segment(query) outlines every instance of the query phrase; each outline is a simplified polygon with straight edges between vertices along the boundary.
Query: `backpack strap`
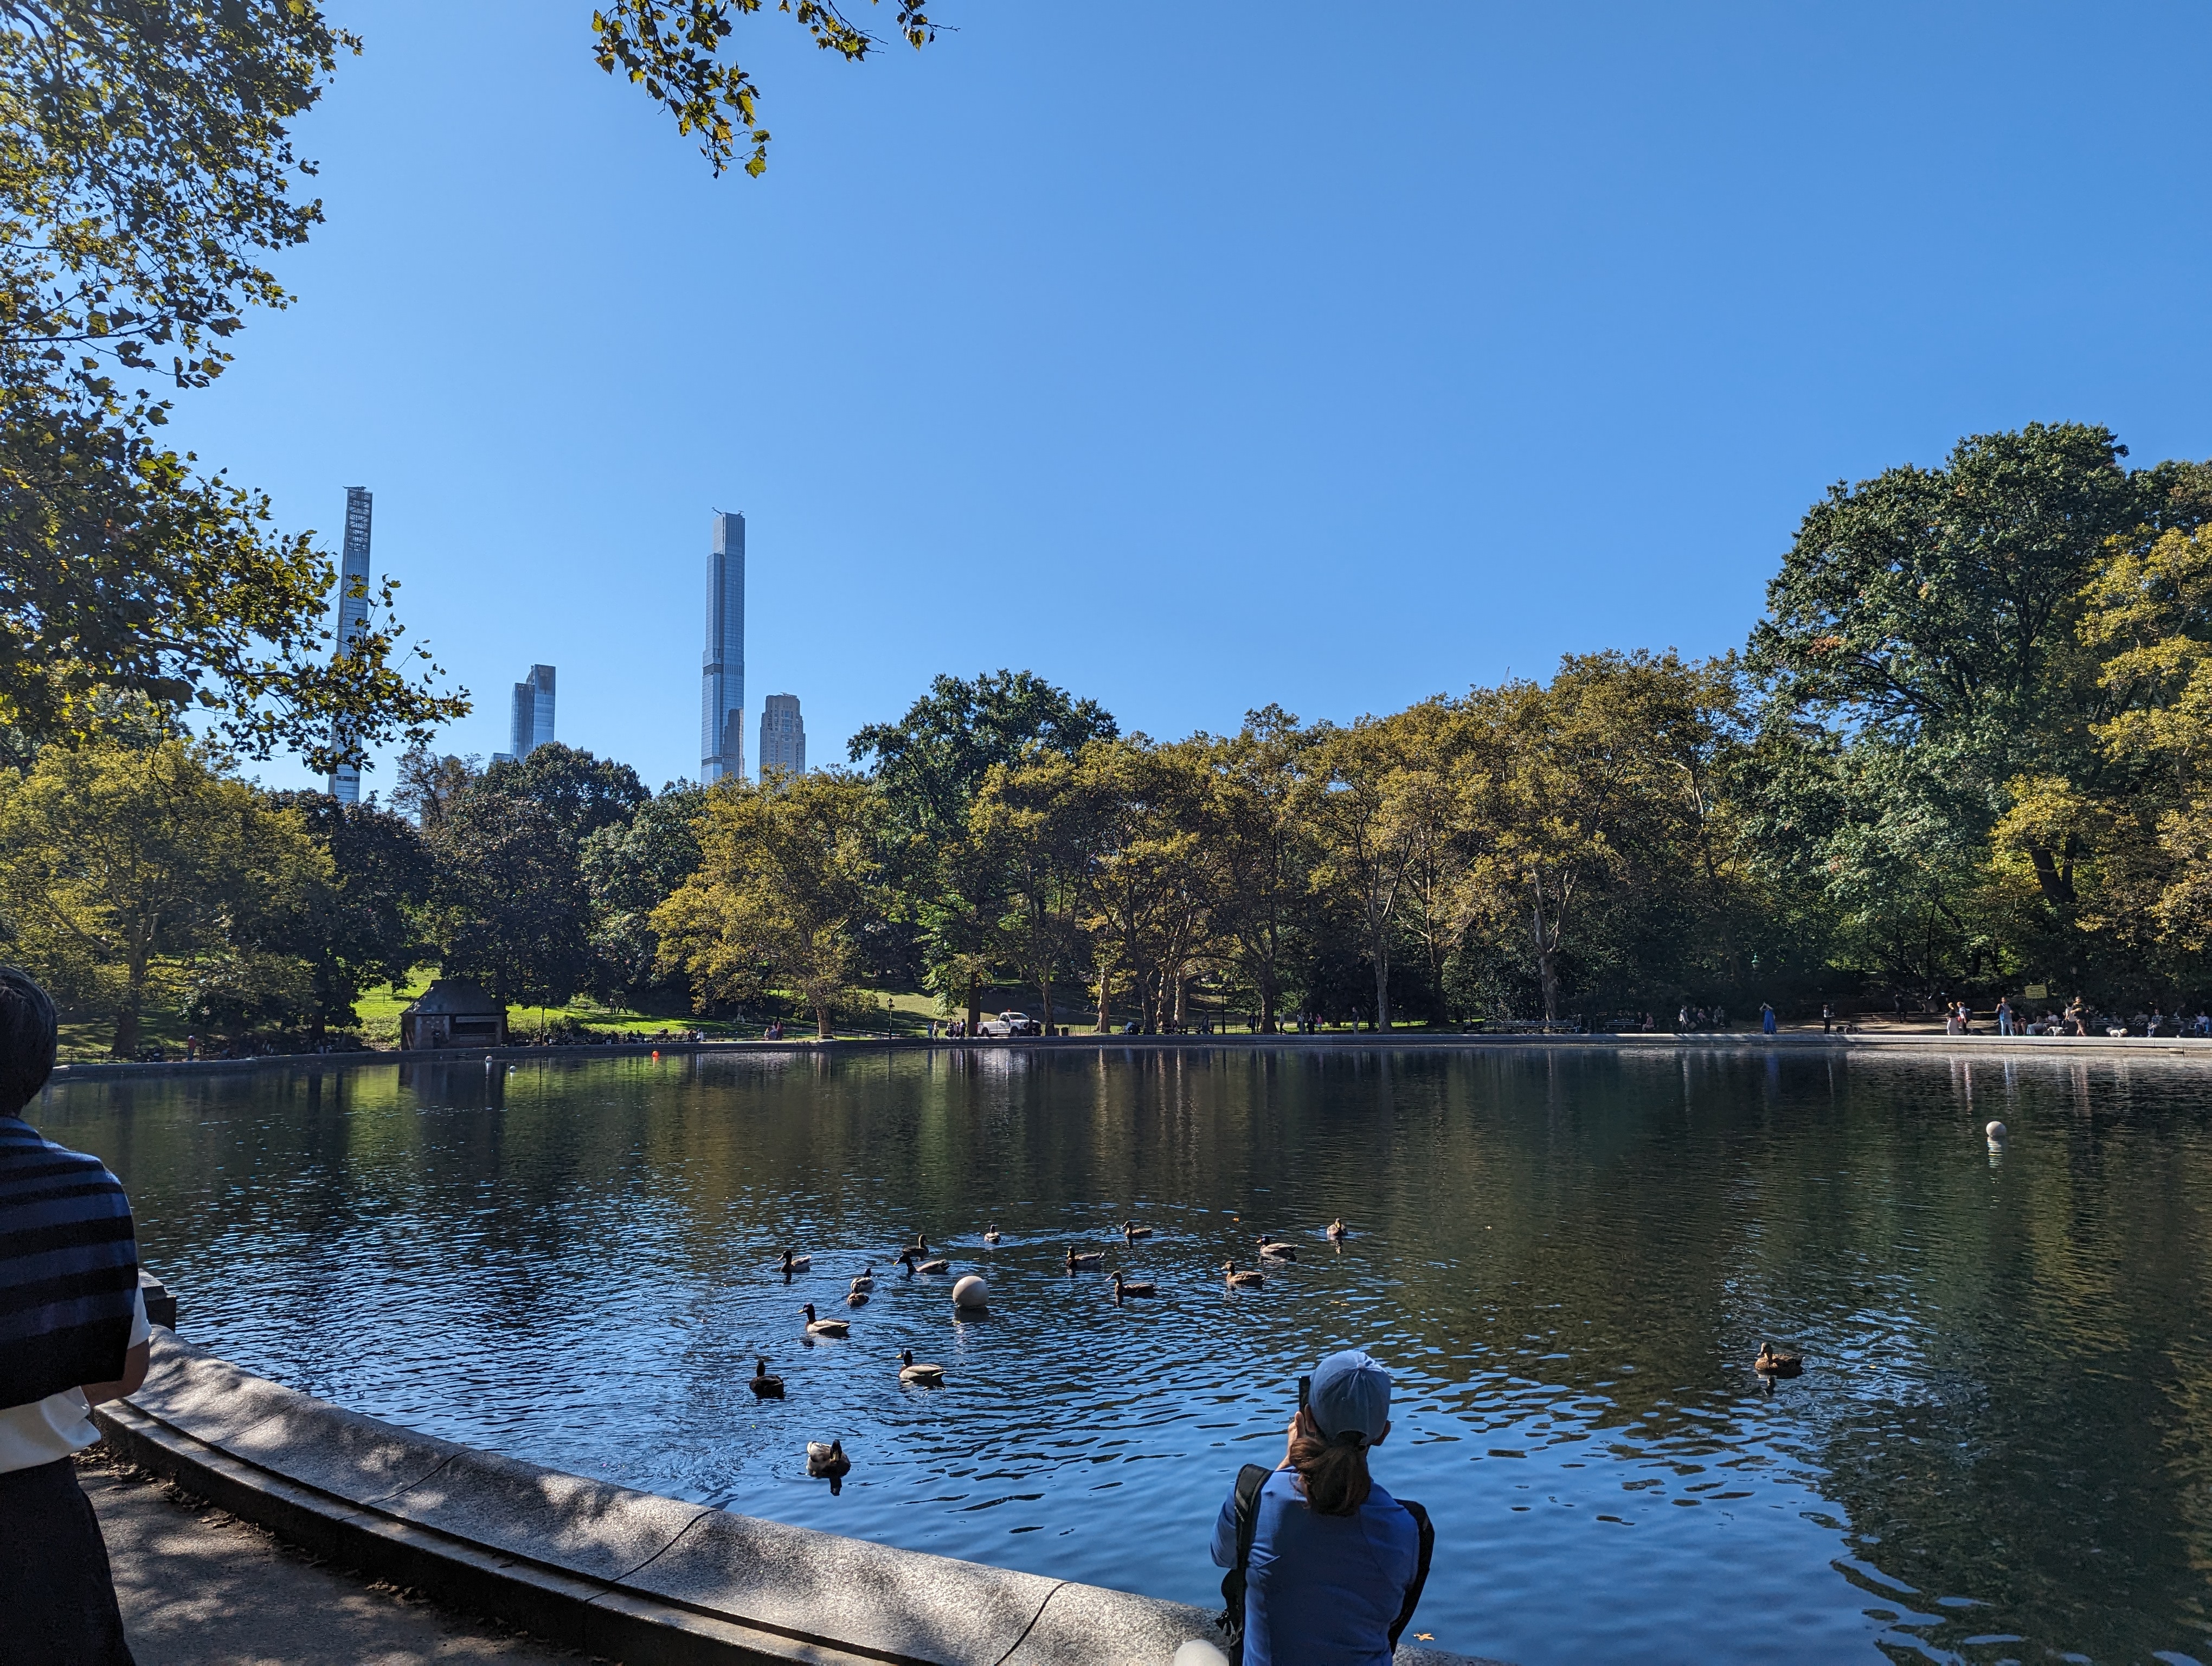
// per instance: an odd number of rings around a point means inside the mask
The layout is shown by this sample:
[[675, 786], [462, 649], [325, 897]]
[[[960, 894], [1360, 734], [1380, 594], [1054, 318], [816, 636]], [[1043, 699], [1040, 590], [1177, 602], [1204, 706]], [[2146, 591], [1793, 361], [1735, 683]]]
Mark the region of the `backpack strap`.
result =
[[1245, 1623], [1245, 1604], [1249, 1563], [1255, 1536], [1260, 1494], [1273, 1471], [1261, 1466], [1248, 1464], [1241, 1467], [1233, 1493], [1237, 1538], [1236, 1560], [1221, 1582], [1225, 1607], [1217, 1623], [1226, 1637], [1225, 1651], [1234, 1666], [1241, 1666]]
[[1435, 1541], [1434, 1528], [1425, 1508], [1414, 1500], [1401, 1499], [1396, 1501], [1414, 1518], [1418, 1531], [1417, 1566], [1413, 1578], [1407, 1588], [1399, 1615], [1389, 1630], [1389, 1641], [1394, 1651], [1413, 1618], [1431, 1569]]

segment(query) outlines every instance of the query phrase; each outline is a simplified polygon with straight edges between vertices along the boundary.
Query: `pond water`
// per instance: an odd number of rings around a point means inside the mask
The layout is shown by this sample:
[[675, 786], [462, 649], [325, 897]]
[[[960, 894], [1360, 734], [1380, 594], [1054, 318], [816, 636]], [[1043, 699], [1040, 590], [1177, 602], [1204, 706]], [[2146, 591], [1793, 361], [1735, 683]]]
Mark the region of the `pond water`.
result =
[[[417, 1429], [639, 1487], [905, 1546], [1200, 1603], [1218, 1603], [1206, 1537], [1238, 1464], [1278, 1459], [1298, 1374], [1339, 1345], [1367, 1346], [1396, 1376], [1396, 1429], [1375, 1461], [1382, 1484], [1430, 1507], [1440, 1549], [1416, 1626], [1441, 1646], [1524, 1663], [1746, 1658], [2167, 1661], [2212, 1658], [2211, 1070], [2185, 1063], [1689, 1054], [1623, 1051], [752, 1055], [90, 1082], [53, 1089], [33, 1112], [53, 1136], [106, 1157], [133, 1193], [146, 1261], [181, 1293], [186, 1335], [275, 1379]], [[956, 1322], [945, 1278], [900, 1278], [892, 1257], [917, 1232], [994, 1291], [987, 1320]], [[1297, 1241], [1301, 1258], [1254, 1292], [1225, 1290], [1218, 1269], [1266, 1231]], [[1100, 1273], [1065, 1274], [1070, 1243], [1160, 1284], [1160, 1299], [1116, 1309]], [[841, 1495], [804, 1475], [803, 1444], [837, 1435], [855, 1461]], [[1804, 1352], [1806, 1375], [1765, 1392], [1748, 1365], [1762, 1339]], [[805, 1300], [854, 1321], [845, 1342], [802, 1341]], [[947, 1368], [940, 1391], [899, 1386], [900, 1348]], [[757, 1404], [745, 1386], [757, 1353], [787, 1379], [787, 1400]], [[848, 1314], [846, 1279], [872, 1262], [873, 1301]], [[775, 1266], [786, 1243], [814, 1259], [787, 1287]], [[1334, 1253], [1322, 1229], [1340, 1213], [1356, 1235]], [[1983, 1146], [1992, 1116], [2013, 1130], [2001, 1158]], [[1155, 1230], [1132, 1247], [1116, 1231], [1129, 1217]]]

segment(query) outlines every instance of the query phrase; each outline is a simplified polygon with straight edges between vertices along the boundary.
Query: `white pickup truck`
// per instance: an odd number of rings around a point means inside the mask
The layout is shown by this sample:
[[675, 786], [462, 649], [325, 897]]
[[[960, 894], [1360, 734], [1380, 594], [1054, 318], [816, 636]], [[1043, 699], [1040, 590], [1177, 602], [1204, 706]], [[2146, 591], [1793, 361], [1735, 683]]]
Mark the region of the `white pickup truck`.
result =
[[983, 1019], [978, 1026], [978, 1035], [984, 1037], [1007, 1037], [1036, 1036], [1042, 1034], [1039, 1024], [1018, 1011], [1006, 1011], [994, 1017]]

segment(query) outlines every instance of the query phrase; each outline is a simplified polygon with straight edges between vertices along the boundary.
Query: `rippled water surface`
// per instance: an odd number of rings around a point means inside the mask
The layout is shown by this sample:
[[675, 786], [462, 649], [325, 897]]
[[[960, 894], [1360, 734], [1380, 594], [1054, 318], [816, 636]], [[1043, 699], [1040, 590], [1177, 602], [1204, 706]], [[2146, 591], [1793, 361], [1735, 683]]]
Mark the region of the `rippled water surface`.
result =
[[[106, 1157], [133, 1192], [145, 1257], [183, 1296], [185, 1334], [285, 1383], [422, 1430], [641, 1487], [907, 1546], [1203, 1603], [1218, 1600], [1206, 1535], [1238, 1463], [1278, 1458], [1297, 1374], [1335, 1346], [1365, 1345], [1397, 1376], [1396, 1429], [1375, 1461], [1382, 1483], [1431, 1508], [1440, 1550], [1417, 1626], [1444, 1647], [1543, 1663], [1747, 1659], [2212, 1659], [2212, 1312], [2205, 1231], [2212, 1193], [2212, 1076], [2201, 1065], [1692, 1055], [1624, 1053], [854, 1055], [406, 1067], [70, 1085], [33, 1111], [53, 1135]], [[890, 1257], [916, 1231], [994, 1291], [988, 1319], [956, 1322], [945, 1278], [899, 1278]], [[1225, 1291], [1217, 1269], [1265, 1230], [1298, 1241], [1302, 1258], [1252, 1292]], [[1160, 1284], [1161, 1299], [1116, 1310], [1103, 1276], [1061, 1270], [1071, 1243]], [[837, 1435], [856, 1463], [841, 1496], [804, 1476], [803, 1443]], [[1765, 1393], [1747, 1363], [1764, 1338], [1806, 1353], [1807, 1375]], [[849, 1341], [807, 1344], [799, 1304], [853, 1319]], [[759, 1353], [787, 1380], [787, 1400], [757, 1405], [744, 1384]], [[947, 1367], [941, 1391], [900, 1387], [899, 1348]], [[878, 1294], [848, 1316], [845, 1279], [872, 1261]], [[815, 1268], [786, 1287], [774, 1258], [789, 1243]], [[1994, 1116], [2013, 1130], [2002, 1158], [1985, 1152], [1980, 1129]], [[1357, 1235], [1334, 1253], [1320, 1230], [1340, 1213]], [[1115, 1229], [1133, 1216], [1156, 1235], [1127, 1247]]]

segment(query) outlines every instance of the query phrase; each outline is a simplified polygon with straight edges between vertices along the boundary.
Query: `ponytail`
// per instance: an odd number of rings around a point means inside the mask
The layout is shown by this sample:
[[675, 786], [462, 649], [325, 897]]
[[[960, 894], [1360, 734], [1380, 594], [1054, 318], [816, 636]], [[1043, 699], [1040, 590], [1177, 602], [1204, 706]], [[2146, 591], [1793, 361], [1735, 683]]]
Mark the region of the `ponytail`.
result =
[[1368, 1499], [1370, 1486], [1364, 1434], [1350, 1429], [1332, 1438], [1322, 1436], [1309, 1415], [1301, 1414], [1297, 1432], [1289, 1444], [1289, 1461], [1299, 1477], [1298, 1485], [1310, 1508], [1323, 1515], [1346, 1517], [1355, 1515]]

